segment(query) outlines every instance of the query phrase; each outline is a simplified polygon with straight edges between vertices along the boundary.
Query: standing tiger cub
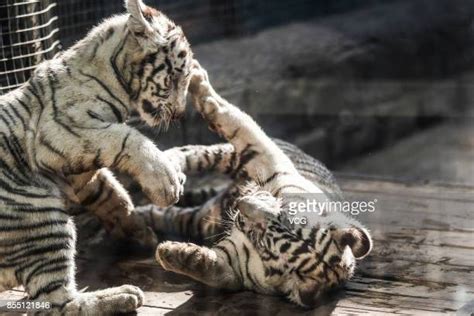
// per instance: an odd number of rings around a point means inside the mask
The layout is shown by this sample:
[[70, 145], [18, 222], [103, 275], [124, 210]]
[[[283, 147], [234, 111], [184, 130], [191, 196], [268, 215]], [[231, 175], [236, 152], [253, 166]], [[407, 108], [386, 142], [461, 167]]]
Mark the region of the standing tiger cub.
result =
[[126, 4], [128, 13], [110, 18], [96, 27], [82, 40], [60, 55], [39, 65], [29, 81], [20, 88], [0, 98], [0, 291], [23, 285], [31, 300], [52, 302], [51, 314], [100, 315], [133, 311], [143, 303], [143, 293], [137, 288], [129, 285], [87, 293], [77, 292], [74, 275], [75, 227], [67, 211], [69, 202], [80, 203], [97, 215], [112, 232], [123, 235], [121, 222], [126, 221], [133, 206], [127, 193], [106, 168], [113, 168], [131, 175], [155, 204], [165, 206], [175, 203], [182, 192], [185, 179], [178, 164], [167, 158], [155, 145], [136, 130], [124, 124], [131, 111], [138, 111], [142, 119], [151, 126], [166, 125], [183, 113], [188, 85], [192, 53], [181, 29], [160, 12], [144, 5], [140, 0], [127, 0]]

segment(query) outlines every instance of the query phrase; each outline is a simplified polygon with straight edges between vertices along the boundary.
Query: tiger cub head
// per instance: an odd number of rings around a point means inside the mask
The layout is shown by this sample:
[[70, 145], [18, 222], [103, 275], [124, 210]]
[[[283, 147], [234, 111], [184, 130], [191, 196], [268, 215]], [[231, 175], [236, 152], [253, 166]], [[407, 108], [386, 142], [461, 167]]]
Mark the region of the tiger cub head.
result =
[[[366, 229], [358, 222], [339, 213], [330, 214], [319, 219], [317, 223], [310, 227], [298, 228], [292, 227], [287, 218], [285, 208], [280, 201], [267, 192], [258, 190], [254, 193], [245, 195], [236, 201], [233, 230], [237, 230], [245, 236], [253, 247], [249, 253], [258, 256], [262, 269], [263, 275], [258, 275], [258, 268], [250, 272], [254, 280], [260, 280], [260, 285], [250, 288], [258, 292], [271, 292], [283, 295], [291, 301], [305, 307], [315, 307], [330, 290], [337, 288], [352, 276], [355, 268], [356, 259], [361, 259], [369, 253], [372, 247], [371, 237]], [[234, 234], [230, 233], [231, 239]]]
[[142, 0], [126, 0], [126, 6], [129, 14], [127, 24], [128, 31], [135, 40], [132, 45], [133, 57], [129, 59], [132, 65], [130, 78], [131, 84], [131, 99], [134, 106], [144, 121], [151, 126], [163, 124], [168, 127], [169, 122], [180, 117], [184, 113], [188, 86], [190, 79], [190, 72], [193, 55], [188, 42], [181, 28], [159, 11], [143, 4]]

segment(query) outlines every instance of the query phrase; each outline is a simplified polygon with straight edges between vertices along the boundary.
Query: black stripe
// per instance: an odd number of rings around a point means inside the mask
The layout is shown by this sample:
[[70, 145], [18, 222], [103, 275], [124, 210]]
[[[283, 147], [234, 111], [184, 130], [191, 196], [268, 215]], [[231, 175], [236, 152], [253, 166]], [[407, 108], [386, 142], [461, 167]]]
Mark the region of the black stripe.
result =
[[28, 114], [30, 117], [31, 115], [31, 111], [27, 105], [20, 99], [19, 98], [15, 98], [15, 99], [22, 107]]
[[271, 175], [271, 176], [264, 180], [261, 184], [263, 186], [269, 183], [278, 177], [280, 175], [285, 174], [287, 173], [281, 173], [277, 171], [275, 172]]
[[55, 272], [57, 271], [57, 267], [55, 267], [48, 269], [40, 271], [42, 269], [48, 266], [58, 264], [62, 264], [58, 267], [62, 267], [62, 269], [69, 267], [68, 265], [63, 265], [63, 263], [67, 263], [71, 260], [70, 259], [66, 257], [60, 257], [44, 262], [43, 262], [34, 268], [26, 277], [24, 283], [27, 284], [30, 282], [32, 277], [35, 276], [49, 272]]
[[284, 253], [291, 247], [291, 243], [287, 242], [283, 243], [280, 247], [280, 253]]
[[131, 133], [132, 132], [128, 132], [126, 136], [124, 138], [122, 142], [121, 148], [119, 152], [118, 152], [114, 158], [113, 162], [111, 166], [115, 166], [116, 167], [118, 163], [119, 163], [121, 159], [121, 155], [122, 155], [125, 149], [126, 145], [126, 143]]
[[97, 51], [101, 45], [101, 43], [97, 42], [96, 42], [93, 48], [90, 56], [89, 57], [89, 61], [92, 61], [95, 57], [97, 53]]
[[[21, 220], [22, 218], [18, 216], [8, 214], [4, 214], [0, 213], [0, 220]], [[1, 243], [0, 245], [1, 247]]]
[[94, 119], [98, 120], [102, 122], [105, 122], [105, 120], [97, 113], [89, 109], [87, 111], [88, 116], [92, 118], [93, 119]]
[[284, 272], [280, 270], [273, 267], [270, 267], [265, 269], [265, 276], [270, 277], [275, 275], [279, 275], [279, 276], [283, 275]]
[[86, 206], [92, 205], [93, 204], [98, 201], [98, 200], [103, 193], [104, 183], [104, 181], [100, 181], [99, 185], [93, 194], [88, 195], [81, 203], [81, 205]]
[[296, 268], [297, 271], [299, 271], [311, 260], [308, 256], [308, 258], [303, 259]]
[[115, 32], [115, 31], [114, 27], [110, 27], [107, 31], [105, 37], [103, 39], [104, 42], [111, 38], [112, 36]]
[[5, 225], [0, 226], [0, 232], [9, 232], [19, 230], [26, 230], [31, 229], [42, 228], [48, 226], [52, 226], [65, 225], [69, 222], [66, 220], [49, 220], [51, 221], [46, 221], [33, 224], [22, 225], [8, 226], [3, 226]]
[[296, 188], [301, 190], [305, 192], [308, 192], [307, 189], [302, 187], [295, 184], [288, 184], [280, 187], [274, 194], [274, 196], [278, 197], [280, 195], [282, 190], [289, 188]]
[[19, 280], [23, 278], [21, 278], [21, 273], [26, 270], [30, 268], [39, 263], [46, 261], [47, 258], [43, 257], [30, 261], [26, 261], [21, 263], [16, 263], [14, 264], [18, 266], [15, 270], [15, 274], [16, 276]]
[[233, 241], [227, 238], [227, 239], [224, 240], [228, 242], [233, 246], [236, 256], [238, 269], [237, 268], [238, 274], [240, 281], [241, 284], [245, 283], [243, 281], [243, 274], [241, 268], [240, 262], [239, 253], [235, 244]]
[[312, 228], [308, 237], [310, 244], [314, 247], [316, 243], [316, 237], [319, 230], [319, 228], [317, 227], [312, 227]]
[[1, 188], [11, 194], [21, 195], [22, 196], [36, 198], [46, 198], [50, 197], [50, 194], [43, 194], [35, 193], [16, 188], [11, 187], [9, 184], [4, 181], [0, 179], [0, 188]]
[[196, 210], [196, 208], [192, 208], [186, 213], [187, 217], [186, 220], [181, 219], [183, 220], [182, 227], [183, 225], [181, 234], [184, 236], [191, 236], [196, 238], [197, 239], [201, 237], [197, 235], [197, 230], [194, 230], [194, 222], [196, 214], [199, 210], [199, 206]]
[[8, 177], [14, 177], [17, 182], [20, 181], [24, 183], [25, 184], [29, 184], [32, 182], [28, 181], [29, 179], [25, 173], [25, 169], [21, 168], [17, 168], [13, 169], [2, 159], [0, 157], [0, 168], [4, 174], [9, 174], [10, 176]]
[[[66, 269], [70, 268], [70, 266], [66, 264], [62, 264], [64, 265], [60, 265], [46, 269], [36, 272], [34, 276], [37, 277], [44, 274], [48, 274], [57, 272], [66, 270]], [[67, 273], [68, 272], [64, 273], [67, 274]]]
[[33, 242], [40, 242], [51, 238], [58, 239], [66, 238], [72, 240], [73, 238], [74, 237], [66, 233], [58, 232], [56, 233], [50, 233], [42, 235], [27, 238], [21, 239], [16, 239], [4, 240], [0, 241], [0, 247], [16, 246], [18, 245], [25, 244], [29, 244]]
[[[196, 216], [199, 214], [200, 206], [198, 206], [194, 208], [189, 219], [189, 221], [191, 225], [191, 229], [193, 229], [193, 235], [199, 238], [201, 237], [202, 239], [202, 236], [199, 236], [199, 232], [200, 230], [198, 229], [194, 231], [195, 224], [196, 220]], [[197, 225], [200, 225], [200, 221], [197, 221]]]
[[171, 63], [168, 57], [168, 56], [165, 57], [165, 61], [167, 68], [167, 73], [170, 74], [171, 74], [173, 68]]
[[265, 261], [271, 261], [269, 260], [277, 261], [281, 258], [280, 257], [265, 249], [264, 253], [265, 257], [263, 256], [262, 255], [262, 260]]
[[312, 272], [317, 268], [318, 264], [316, 261], [315, 263], [314, 263], [304, 270], [300, 272], [303, 274], [308, 274]]
[[45, 286], [41, 288], [36, 291], [35, 295], [34, 295], [28, 298], [31, 300], [36, 300], [39, 296], [51, 293], [61, 288], [66, 284], [68, 283], [67, 279], [62, 279], [64, 280], [59, 280], [53, 281], [49, 283]]
[[53, 110], [53, 119], [56, 123], [62, 127], [72, 135], [79, 138], [80, 136], [77, 132], [73, 131], [71, 127], [60, 120], [59, 115], [59, 111], [57, 107], [56, 98], [56, 91], [55, 84], [51, 78], [52, 77], [48, 77], [51, 93], [51, 98]]
[[65, 59], [62, 59], [61, 62], [64, 67], [65, 68], [67, 73], [70, 78], [71, 76], [71, 70]]
[[316, 242], [319, 244], [321, 244], [324, 239], [328, 234], [328, 231], [326, 230], [324, 230], [321, 234], [318, 241]]
[[236, 151], [233, 151], [229, 160], [229, 164], [224, 172], [226, 174], [227, 174], [231, 173], [234, 168], [236, 163], [236, 159], [238, 158]]
[[62, 242], [60, 243], [52, 244], [25, 250], [23, 253], [12, 256], [7, 256], [6, 261], [11, 262], [16, 262], [19, 260], [27, 258], [33, 256], [38, 255], [42, 255], [43, 257], [45, 253], [53, 252], [57, 252], [61, 250], [65, 250], [70, 249], [70, 244], [66, 242]]
[[20, 121], [22, 125], [24, 130], [27, 130], [27, 127], [24, 119], [20, 114], [15, 108], [12, 104], [11, 107], [11, 108], [14, 113], [14, 114]]
[[46, 140], [44, 135], [42, 134], [39, 138], [39, 142], [44, 146], [50, 151], [64, 159], [66, 159], [66, 156], [60, 150], [56, 148], [47, 140]]
[[6, 120], [4, 116], [0, 114], [0, 118], [4, 123], [8, 129], [11, 135], [12, 134], [13, 134], [12, 126], [11, 123]]
[[111, 65], [114, 71], [115, 76], [117, 80], [128, 95], [132, 95], [132, 91], [131, 88], [127, 85], [125, 80], [118, 68], [117, 63], [117, 59], [119, 55], [122, 51], [123, 50], [128, 38], [129, 34], [129, 32], [128, 31], [124, 38], [117, 47], [114, 53], [111, 57], [110, 60]]
[[33, 83], [37, 84], [41, 94], [44, 95], [45, 95], [45, 92], [43, 84], [41, 80], [41, 79], [34, 82]]
[[[159, 72], [163, 70], [165, 67], [165, 65], [164, 64], [160, 64], [160, 65], [153, 69], [153, 70], [149, 77], [152, 78]], [[152, 64], [153, 66], [153, 63]]]
[[217, 246], [214, 246], [214, 248], [218, 249], [225, 253], [228, 265], [232, 268], [233, 267], [232, 264], [232, 260], [230, 254], [229, 254], [227, 249], [224, 247], [219, 245], [215, 245]]
[[246, 164], [256, 157], [259, 153], [257, 151], [251, 150], [250, 149], [252, 145], [249, 144], [244, 150], [245, 151], [242, 151], [240, 159], [239, 164], [235, 170], [234, 171], [234, 175], [237, 175], [241, 170], [245, 168]]
[[191, 160], [191, 159], [190, 155], [186, 155], [185, 158], [185, 166], [186, 170], [184, 171], [190, 172], [192, 171]]
[[217, 151], [214, 155], [214, 162], [211, 167], [211, 170], [214, 170], [218, 165], [223, 158], [222, 153], [223, 155], [221, 147], [220, 149], [219, 147]]
[[[326, 243], [326, 244], [322, 250], [318, 255], [318, 259], [316, 263], [316, 267], [315, 268], [320, 265], [322, 261], [323, 262], [325, 256], [328, 250], [331, 243], [332, 243], [332, 238], [330, 241]], [[327, 278], [327, 271], [326, 271], [323, 269], [326, 276]]]
[[234, 139], [238, 134], [240, 130], [240, 128], [236, 128], [232, 134], [231, 134], [227, 137], [229, 140], [230, 141]]
[[74, 131], [70, 126], [63, 122], [59, 119], [57, 118], [53, 118], [54, 121], [72, 135], [80, 139], [81, 135]]
[[26, 88], [37, 100], [40, 106], [42, 112], [43, 109], [44, 111], [44, 105], [43, 101], [40, 97], [35, 86], [33, 81], [31, 81], [30, 84], [31, 85], [26, 87]]
[[109, 107], [112, 111], [118, 122], [122, 123], [124, 120], [122, 116], [122, 114], [117, 108], [114, 104], [104, 99], [99, 96], [96, 96], [97, 99], [102, 102], [108, 105]]
[[96, 77], [92, 75], [87, 74], [81, 71], [79, 71], [81, 75], [82, 75], [91, 79], [97, 82], [109, 95], [112, 98], [118, 102], [119, 102], [122, 107], [126, 110], [127, 114], [129, 113], [129, 109], [128, 108], [118, 97], [114, 95], [107, 85], [102, 82], [101, 80]]
[[309, 250], [308, 245], [306, 241], [303, 241], [303, 242], [300, 247], [299, 247], [293, 251], [292, 256], [289, 260], [289, 262], [295, 262], [298, 258], [300, 254], [303, 254], [308, 252]]
[[19, 142], [17, 138], [14, 134], [10, 134], [8, 138], [5, 134], [1, 133], [3, 140], [3, 145], [7, 146], [8, 150], [12, 155], [15, 161], [15, 163], [19, 171], [26, 177], [27, 177], [27, 170], [29, 170], [29, 167], [26, 162], [24, 157], [25, 155], [23, 149], [19, 143]]
[[[96, 204], [96, 207], [99, 208], [105, 203], [109, 202], [111, 198], [111, 197], [114, 193], [115, 192], [113, 188], [108, 187], [107, 189], [108, 189], [107, 193], [101, 201]], [[102, 209], [105, 210], [105, 207]], [[113, 211], [112, 209], [111, 211]]]
[[93, 161], [94, 168], [95, 166], [98, 170], [99, 169], [103, 166], [103, 164], [101, 160], [101, 150], [100, 147], [97, 151]]
[[10, 103], [7, 103], [7, 106], [2, 108], [1, 108], [8, 117], [15, 127], [17, 124], [17, 123], [13, 116], [12, 115], [8, 110], [8, 109], [13, 107], [12, 106]]
[[258, 283], [255, 281], [250, 273], [249, 260], [250, 262], [250, 252], [248, 248], [245, 244], [243, 244], [243, 248], [245, 256], [246, 256], [245, 260], [246, 274], [247, 277], [254, 286], [259, 287], [260, 287]]
[[19, 174], [14, 174], [10, 168], [8, 166], [7, 169], [2, 170], [2, 174], [9, 180], [15, 184], [19, 186], [28, 186], [30, 183], [24, 180], [20, 177], [19, 178]]

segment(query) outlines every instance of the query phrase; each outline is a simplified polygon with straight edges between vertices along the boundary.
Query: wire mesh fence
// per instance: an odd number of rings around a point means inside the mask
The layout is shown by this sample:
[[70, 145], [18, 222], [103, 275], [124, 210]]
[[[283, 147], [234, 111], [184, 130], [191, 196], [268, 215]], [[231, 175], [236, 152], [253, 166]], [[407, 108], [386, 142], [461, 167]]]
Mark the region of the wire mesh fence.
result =
[[58, 31], [58, 18], [53, 14], [57, 3], [47, 0], [1, 0], [0, 6], [0, 95], [5, 93], [19, 86], [28, 79], [37, 64], [46, 59], [52, 58], [59, 48]]
[[[31, 72], [40, 61], [53, 57], [60, 47], [60, 42], [65, 49], [82, 37], [105, 17], [124, 12], [124, 0], [63, 0], [55, 2], [50, 0], [0, 0], [0, 95], [19, 86], [28, 79]], [[347, 0], [341, 1], [317, 0], [146, 0], [146, 4], [160, 9], [181, 25], [193, 45], [214, 39], [246, 35], [267, 27], [371, 4], [391, 1], [393, 0]]]
[[[182, 26], [188, 37], [195, 43], [227, 36], [241, 35], [259, 28], [285, 21], [291, 21], [310, 16], [322, 11], [323, 3], [328, 1], [299, 0], [178, 0], [147, 0], [147, 4], [161, 10]], [[113, 14], [124, 12], [123, 1], [87, 0], [62, 0], [58, 5], [58, 14], [60, 18], [61, 39], [65, 47], [69, 46], [76, 40], [85, 35], [88, 30], [102, 19]]]

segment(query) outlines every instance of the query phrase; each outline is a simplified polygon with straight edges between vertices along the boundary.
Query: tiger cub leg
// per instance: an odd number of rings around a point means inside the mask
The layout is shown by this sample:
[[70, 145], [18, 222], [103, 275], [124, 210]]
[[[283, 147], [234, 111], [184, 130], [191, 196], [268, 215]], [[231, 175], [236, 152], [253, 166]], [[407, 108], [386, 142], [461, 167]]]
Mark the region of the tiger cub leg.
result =
[[220, 237], [223, 231], [220, 196], [218, 196], [208, 201], [203, 205], [188, 207], [183, 207], [173, 206], [164, 209], [151, 204], [149, 205], [137, 207], [132, 215], [138, 226], [144, 226], [148, 227], [154, 232], [159, 235], [163, 235], [184, 238], [190, 238], [194, 240], [209, 242], [216, 238]]
[[30, 197], [23, 196], [19, 201], [8, 201], [2, 208], [3, 213], [13, 217], [22, 218], [14, 221], [7, 220], [5, 215], [1, 221], [0, 237], [2, 252], [0, 259], [0, 266], [14, 269], [17, 282], [24, 286], [30, 300], [50, 302], [52, 306], [51, 310], [44, 312], [49, 315], [109, 315], [119, 312], [132, 312], [142, 304], [144, 294], [136, 287], [127, 285], [95, 292], [85, 293], [80, 293], [76, 290], [75, 275], [75, 264], [74, 260], [76, 236], [74, 225], [65, 208], [66, 201], [57, 195], [48, 197], [44, 196], [40, 197]]
[[68, 179], [74, 191], [78, 203], [85, 207], [99, 218], [107, 230], [117, 237], [123, 237], [126, 233], [121, 225], [121, 221], [130, 214], [134, 207], [130, 197], [121, 184], [117, 181], [109, 170], [105, 168], [77, 175], [69, 176]]
[[127, 192], [108, 169], [103, 168], [98, 170], [68, 177], [75, 194], [76, 202], [85, 207], [89, 211], [96, 215], [108, 232], [114, 237], [120, 239], [131, 239], [143, 245], [154, 246], [157, 242], [156, 235], [144, 226], [138, 226], [136, 222], [131, 215], [133, 211], [134, 207], [130, 197]]
[[[193, 99], [194, 106], [208, 122], [210, 127], [230, 142], [235, 147], [236, 155], [241, 157], [240, 167], [245, 169], [248, 174], [252, 179], [260, 182], [273, 181], [282, 176], [298, 176], [299, 174], [291, 161], [281, 150], [264, 132], [251, 117], [219, 96], [212, 87], [209, 81], [206, 71], [195, 61], [189, 90]], [[302, 178], [301, 181], [306, 182]]]
[[174, 161], [180, 167], [182, 172], [187, 175], [200, 174], [215, 171], [224, 174], [230, 174], [234, 169], [238, 162], [239, 157], [233, 145], [226, 143], [227, 144], [204, 145], [190, 145], [179, 147], [174, 147], [165, 151], [164, 152], [165, 156]]

